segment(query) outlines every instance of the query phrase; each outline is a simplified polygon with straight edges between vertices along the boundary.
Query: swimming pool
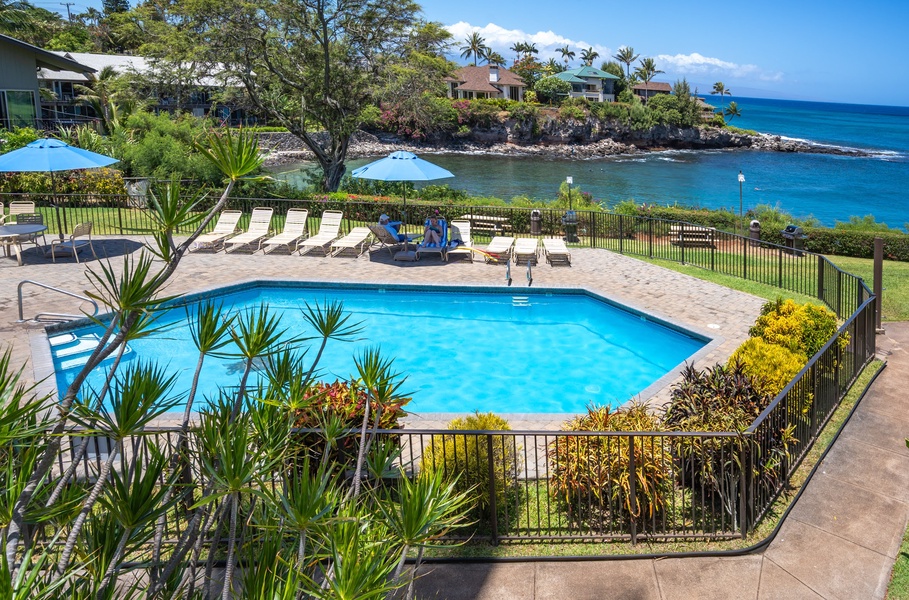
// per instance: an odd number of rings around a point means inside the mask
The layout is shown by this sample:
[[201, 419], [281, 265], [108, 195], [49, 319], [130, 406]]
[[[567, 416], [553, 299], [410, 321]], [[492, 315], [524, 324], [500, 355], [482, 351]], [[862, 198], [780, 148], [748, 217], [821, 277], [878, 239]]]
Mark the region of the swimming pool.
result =
[[[287, 338], [313, 333], [301, 314], [305, 302], [341, 301], [352, 322], [362, 321], [364, 329], [358, 342], [329, 342], [320, 365], [324, 380], [346, 379], [356, 371], [353, 359], [366, 348], [378, 346], [386, 358], [394, 358], [394, 370], [408, 376], [403, 388], [414, 396], [407, 411], [418, 413], [489, 411], [500, 413], [581, 413], [591, 404], [619, 406], [673, 370], [708, 343], [709, 339], [661, 322], [581, 290], [530, 290], [410, 286], [379, 286], [270, 282], [248, 284], [182, 299], [189, 303], [213, 296], [232, 312], [265, 305], [279, 314]], [[130, 343], [123, 362], [153, 358], [177, 374], [176, 390], [189, 390], [198, 355], [186, 323], [186, 310], [178, 305], [159, 318], [159, 324], [168, 326], [163, 332]], [[88, 357], [101, 330], [95, 325], [49, 334], [59, 390], [66, 389]], [[243, 370], [240, 359], [206, 358], [197, 398], [215, 395], [218, 385], [236, 385]], [[86, 384], [100, 390], [108, 363], [103, 364], [90, 375]]]

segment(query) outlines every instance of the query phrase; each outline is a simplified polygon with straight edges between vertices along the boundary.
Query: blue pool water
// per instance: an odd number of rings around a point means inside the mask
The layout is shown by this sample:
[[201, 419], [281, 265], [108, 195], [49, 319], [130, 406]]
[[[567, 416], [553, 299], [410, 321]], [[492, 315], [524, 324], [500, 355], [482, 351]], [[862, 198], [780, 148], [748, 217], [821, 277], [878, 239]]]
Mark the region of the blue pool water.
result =
[[[414, 413], [488, 411], [500, 413], [580, 413], [590, 404], [621, 405], [675, 368], [706, 344], [706, 340], [580, 292], [557, 293], [542, 291], [510, 290], [506, 293], [396, 288], [352, 288], [264, 285], [225, 294], [222, 298], [228, 311], [242, 311], [264, 303], [279, 314], [287, 337], [314, 334], [301, 315], [305, 302], [342, 301], [346, 311], [352, 314], [351, 322], [362, 321], [364, 329], [359, 342], [329, 342], [321, 364], [324, 380], [345, 379], [356, 372], [353, 359], [366, 348], [378, 346], [386, 358], [394, 358], [395, 370], [408, 376], [403, 388], [414, 396], [407, 410]], [[186, 324], [186, 310], [177, 307], [167, 312], [158, 322], [169, 325], [165, 332], [131, 343], [125, 361], [153, 358], [179, 374], [175, 390], [189, 390], [198, 355]], [[88, 356], [97, 327], [86, 327], [64, 337], [50, 336], [60, 390], [66, 388]], [[243, 369], [240, 359], [206, 358], [199, 390], [206, 397], [214, 396], [218, 385], [237, 385]], [[102, 386], [106, 364], [88, 378], [88, 384], [97, 390]]]

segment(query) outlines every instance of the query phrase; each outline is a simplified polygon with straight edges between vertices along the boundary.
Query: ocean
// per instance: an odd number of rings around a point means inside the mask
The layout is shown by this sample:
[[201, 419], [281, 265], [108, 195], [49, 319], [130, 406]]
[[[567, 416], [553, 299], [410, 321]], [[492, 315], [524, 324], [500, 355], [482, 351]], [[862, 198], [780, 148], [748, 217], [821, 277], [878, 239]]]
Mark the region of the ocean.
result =
[[[812, 216], [828, 227], [851, 216], [873, 215], [877, 221], [909, 230], [909, 107], [894, 107], [727, 97], [723, 101], [736, 100], [743, 116], [732, 120], [731, 125], [810, 142], [866, 150], [873, 156], [861, 158], [820, 154], [765, 152], [745, 150], [667, 151], [638, 156], [625, 156], [586, 160], [549, 159], [507, 156], [422, 154], [427, 159], [453, 172], [456, 178], [437, 181], [476, 195], [509, 199], [518, 195], [541, 199], [554, 198], [561, 182], [573, 176], [574, 188], [588, 192], [608, 206], [630, 198], [639, 203], [673, 204], [739, 210], [739, 170], [745, 177], [741, 199], [745, 211], [759, 204], [776, 206], [798, 217]], [[295, 180], [308, 163], [281, 166], [280, 176]], [[348, 162], [348, 172], [374, 159], [361, 159]], [[707, 96], [707, 100], [716, 106], [720, 99]]]

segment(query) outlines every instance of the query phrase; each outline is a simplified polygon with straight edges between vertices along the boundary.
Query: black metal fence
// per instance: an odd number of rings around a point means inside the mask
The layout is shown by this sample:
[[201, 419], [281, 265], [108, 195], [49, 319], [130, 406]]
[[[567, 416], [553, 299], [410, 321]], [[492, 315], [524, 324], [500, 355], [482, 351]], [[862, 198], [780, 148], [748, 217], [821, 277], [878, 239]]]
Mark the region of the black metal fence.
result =
[[[690, 223], [590, 211], [577, 211], [577, 246], [606, 249], [624, 254], [679, 262], [817, 298], [827, 304], [841, 320], [852, 315], [863, 302], [865, 286], [861, 279], [840, 269], [824, 256], [731, 233], [710, 229]], [[541, 237], [564, 235], [563, 210], [508, 207], [476, 207], [445, 204], [431, 205], [405, 205], [383, 201], [339, 200], [325, 196], [307, 200], [292, 200], [276, 198], [234, 198], [229, 205], [249, 215], [255, 206], [272, 207], [275, 212], [273, 227], [280, 231], [288, 208], [305, 208], [310, 211], [309, 228], [312, 235], [318, 230], [319, 218], [324, 210], [342, 210], [345, 216], [343, 231], [364, 223], [376, 223], [382, 212], [402, 218], [411, 231], [418, 231], [428, 215], [437, 211], [449, 220], [467, 218], [475, 224], [473, 236], [481, 243], [498, 234], [525, 237], [533, 235]], [[30, 194], [0, 194], [0, 202], [33, 201], [52, 234], [71, 230], [75, 224], [91, 220], [96, 234], [132, 235], [148, 233], [154, 226], [147, 209], [146, 195], [58, 195]], [[211, 207], [218, 197], [214, 192], [199, 204], [200, 211]], [[190, 234], [190, 227], [176, 233]]]
[[[475, 504], [471, 517], [476, 523], [451, 539], [485, 539], [494, 543], [519, 540], [620, 540], [635, 543], [646, 540], [697, 539], [729, 539], [747, 536], [769, 512], [862, 369], [875, 357], [874, 300], [867, 293], [860, 307], [745, 432], [626, 432], [385, 430], [376, 432], [380, 441], [394, 442], [401, 450], [398, 464], [409, 477], [423, 469], [440, 470], [463, 489], [474, 488]], [[168, 454], [174, 451], [177, 429], [160, 428], [128, 441], [114, 464], [125, 470], [133, 460], [142, 465], [150, 443]], [[78, 473], [90, 480], [110, 450], [105, 440], [93, 438]], [[202, 487], [200, 465], [188, 464], [181, 482], [198, 496]], [[179, 510], [170, 515], [167, 538], [176, 538], [185, 522]], [[83, 438], [73, 436], [58, 466], [64, 471]], [[263, 474], [263, 481], [280, 481], [281, 473]]]
[[[494, 541], [539, 539], [628, 540], [686, 538], [728, 538], [748, 535], [768, 512], [861, 371], [875, 357], [875, 300], [862, 279], [843, 271], [822, 256], [685, 223], [594, 212], [578, 212], [578, 245], [681, 262], [820, 298], [845, 322], [838, 332], [777, 397], [744, 433], [688, 432], [571, 432], [521, 431], [485, 432], [402, 430], [378, 432], [379, 436], [398, 441], [402, 451], [401, 465], [409, 475], [426, 468], [459, 476], [465, 487], [477, 486], [476, 525], [470, 536]], [[549, 236], [562, 234], [562, 211], [498, 207], [425, 206], [407, 207], [406, 223], [419, 226], [428, 212], [438, 210], [451, 221], [462, 217], [496, 224], [498, 232], [478, 232], [477, 238], [498, 233], [529, 237], [533, 218], [535, 235]], [[148, 232], [151, 223], [141, 197], [82, 197], [58, 198], [63, 224], [91, 220], [104, 232], [123, 234]], [[230, 202], [248, 214], [255, 205], [275, 207], [279, 227], [288, 207], [308, 208], [314, 230], [323, 210], [344, 210], [347, 228], [355, 223], [376, 222], [380, 213], [404, 214], [404, 206], [380, 202], [335, 201], [327, 198], [302, 201], [275, 199], [237, 199]], [[164, 450], [172, 449], [176, 430], [161, 429], [131, 441], [122, 452], [141, 459], [149, 442]], [[86, 456], [82, 468], [88, 477], [105, 454], [95, 440], [96, 451]], [[48, 197], [29, 196], [46, 216], [56, 216]], [[187, 485], [198, 484], [199, 469], [187, 469]], [[175, 518], [169, 533], [177, 536], [180, 520]], [[4, 202], [21, 198], [5, 194]]]

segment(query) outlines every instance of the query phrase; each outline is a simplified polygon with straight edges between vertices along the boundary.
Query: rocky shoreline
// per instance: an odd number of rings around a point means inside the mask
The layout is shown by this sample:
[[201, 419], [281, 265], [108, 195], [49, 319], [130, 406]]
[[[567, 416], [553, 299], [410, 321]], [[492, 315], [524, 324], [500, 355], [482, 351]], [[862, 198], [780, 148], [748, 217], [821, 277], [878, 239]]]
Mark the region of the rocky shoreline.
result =
[[[561, 135], [555, 131], [534, 142], [512, 138], [507, 132], [482, 132], [473, 135], [429, 142], [420, 142], [389, 134], [356, 133], [351, 140], [347, 158], [360, 158], [384, 156], [396, 150], [405, 150], [420, 154], [455, 154], [521, 156], [550, 158], [591, 159], [622, 155], [631, 155], [672, 150], [730, 149], [776, 152], [825, 154], [855, 157], [869, 157], [871, 153], [857, 149], [826, 145], [765, 134], [749, 135], [714, 129], [657, 127], [645, 132], [587, 132], [580, 136], [571, 132]], [[261, 133], [260, 144], [265, 151], [265, 167], [271, 167], [301, 161], [314, 160], [314, 156], [299, 139], [288, 133]]]

